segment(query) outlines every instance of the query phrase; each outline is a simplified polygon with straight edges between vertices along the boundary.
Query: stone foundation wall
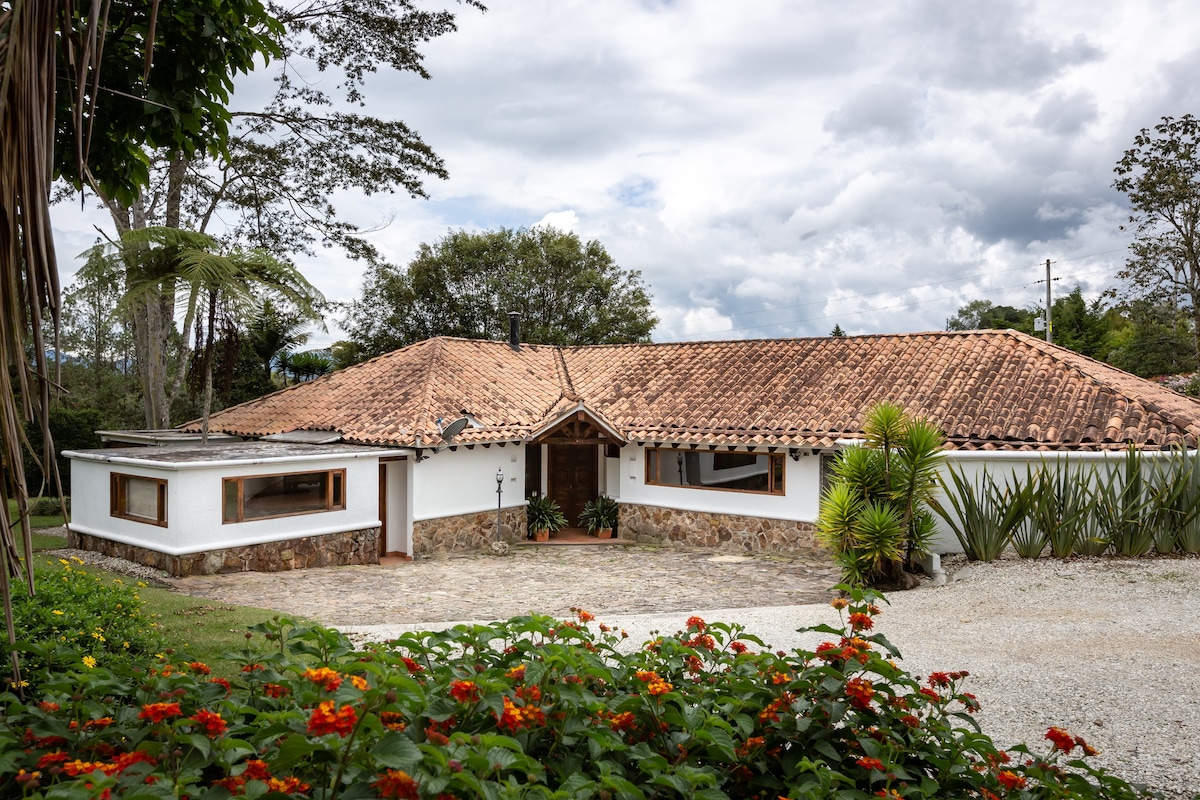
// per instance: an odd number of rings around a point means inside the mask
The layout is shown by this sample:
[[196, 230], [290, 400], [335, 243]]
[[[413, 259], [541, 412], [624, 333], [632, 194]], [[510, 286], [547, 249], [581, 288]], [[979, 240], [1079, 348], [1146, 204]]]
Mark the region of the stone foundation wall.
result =
[[814, 523], [681, 510], [661, 507], [622, 503], [620, 507], [619, 537], [641, 541], [755, 552], [804, 553], [825, 553], [824, 549], [816, 541]]
[[177, 577], [196, 575], [254, 571], [275, 572], [324, 566], [342, 566], [356, 564], [376, 564], [379, 560], [379, 528], [374, 528], [236, 547], [177, 556], [73, 531], [68, 528], [67, 546], [101, 553], [161, 569]]
[[[435, 553], [487, 548], [496, 538], [496, 511], [490, 511], [413, 522], [413, 556], [429, 555]], [[514, 542], [525, 538], [525, 506], [514, 508], [504, 508], [501, 514], [501, 529], [499, 538], [509, 542]]]

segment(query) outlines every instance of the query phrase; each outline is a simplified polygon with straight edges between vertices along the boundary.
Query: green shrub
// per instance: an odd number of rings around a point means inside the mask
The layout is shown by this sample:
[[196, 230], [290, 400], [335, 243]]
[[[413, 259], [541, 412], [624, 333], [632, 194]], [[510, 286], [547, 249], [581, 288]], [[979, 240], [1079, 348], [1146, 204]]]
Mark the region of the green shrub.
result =
[[212, 679], [203, 663], [166, 659], [137, 674], [76, 663], [46, 683], [32, 703], [1, 695], [6, 713], [0, 728], [0, 794], [66, 797], [168, 797], [453, 798], [846, 798], [1119, 798], [1154, 797], [1071, 757], [1090, 750], [1083, 740], [1052, 727], [1042, 756], [1021, 745], [1001, 752], [972, 717], [979, 703], [962, 689], [967, 673], [933, 672], [922, 682], [895, 664], [900, 655], [873, 629], [878, 595], [850, 592], [854, 601], [837, 600], [844, 624], [811, 628], [831, 637], [815, 649], [773, 653], [739, 627], [690, 618], [686, 630], [623, 653], [621, 636], [578, 609], [572, 621], [529, 616], [498, 624], [407, 635], [357, 652], [337, 631], [293, 628], [285, 619], [257, 628], [278, 647], [271, 655], [248, 654], [236, 685]]
[[35, 567], [35, 596], [29, 597], [22, 582], [14, 585], [13, 611], [15, 628], [23, 638], [20, 656], [23, 678], [36, 687], [49, 672], [77, 662], [85, 655], [98, 663], [114, 666], [131, 666], [160, 651], [165, 646], [156, 621], [145, 611], [138, 591], [147, 584], [130, 582], [121, 578], [107, 579], [79, 568], [83, 561], [59, 559], [60, 568], [45, 566]]
[[[57, 497], [39, 497], [32, 500], [29, 509], [30, 516], [53, 517], [64, 516], [63, 509]], [[70, 497], [63, 497], [67, 513], [70, 513]]]

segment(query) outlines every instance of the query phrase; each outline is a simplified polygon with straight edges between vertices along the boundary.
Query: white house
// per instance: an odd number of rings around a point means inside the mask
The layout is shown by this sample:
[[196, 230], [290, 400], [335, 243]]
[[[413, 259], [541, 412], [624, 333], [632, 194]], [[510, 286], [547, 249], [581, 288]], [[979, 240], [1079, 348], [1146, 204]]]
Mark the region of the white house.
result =
[[526, 497], [543, 492], [556, 500], [573, 524], [585, 503], [603, 493], [619, 500], [621, 537], [748, 550], [803, 551], [817, 548], [813, 535], [823, 477], [836, 450], [861, 435], [863, 413], [876, 401], [889, 400], [935, 422], [947, 437], [947, 456], [975, 468], [994, 462], [1006, 471], [1020, 458], [1112, 452], [1131, 446], [1152, 451], [1179, 445], [1195, 447], [1200, 431], [1200, 402], [1062, 348], [1011, 330], [852, 337], [563, 347], [447, 338], [432, 339], [220, 412], [209, 423], [226, 441], [203, 446], [170, 440], [199, 430], [195, 422], [174, 433], [126, 435], [125, 441], [166, 441], [165, 446], [72, 452], [74, 543], [160, 565], [177, 574], [370, 562], [385, 554], [410, 555], [483, 546], [495, 537], [522, 538]]

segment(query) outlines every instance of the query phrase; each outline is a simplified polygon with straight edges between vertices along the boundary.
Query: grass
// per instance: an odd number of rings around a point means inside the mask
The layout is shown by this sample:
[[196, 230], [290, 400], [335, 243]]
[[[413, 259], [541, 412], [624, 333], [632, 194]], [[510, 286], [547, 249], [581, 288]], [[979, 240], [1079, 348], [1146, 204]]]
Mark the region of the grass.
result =
[[[30, 525], [35, 531], [32, 536], [33, 551], [61, 548], [65, 545], [63, 537], [37, 533], [36, 530], [40, 528], [52, 528], [62, 526], [65, 522], [64, 516], [30, 516]], [[17, 505], [15, 499], [7, 499], [9, 520], [15, 520], [17, 516]], [[16, 539], [19, 552], [23, 545], [23, 528], [19, 526], [16, 530]], [[34, 503], [39, 498], [30, 498], [30, 504]]]

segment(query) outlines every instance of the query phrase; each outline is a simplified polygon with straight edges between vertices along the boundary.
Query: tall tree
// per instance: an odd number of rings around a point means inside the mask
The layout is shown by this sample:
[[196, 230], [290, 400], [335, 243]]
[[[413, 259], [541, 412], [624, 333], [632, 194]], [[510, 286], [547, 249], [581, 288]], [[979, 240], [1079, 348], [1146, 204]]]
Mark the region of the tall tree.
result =
[[946, 320], [946, 331], [1009, 329], [1032, 331], [1034, 313], [1005, 305], [997, 305], [986, 299], [974, 300], [959, 308], [956, 314]]
[[509, 311], [520, 313], [524, 342], [554, 344], [593, 344], [647, 341], [656, 321], [639, 271], [620, 268], [598, 241], [582, 242], [577, 235], [548, 228], [472, 232], [454, 231], [432, 245], [422, 244], [407, 269], [376, 263], [366, 273], [362, 297], [351, 304], [344, 322], [358, 357], [366, 359], [430, 337], [442, 335], [470, 338], [502, 338], [507, 335]]
[[[319, 245], [337, 245], [353, 256], [373, 256], [374, 249], [358, 236], [357, 226], [340, 218], [329, 199], [339, 190], [351, 188], [370, 193], [402, 191], [424, 197], [423, 179], [448, 175], [440, 158], [402, 121], [358, 112], [366, 97], [365, 79], [383, 68], [427, 78], [419, 46], [455, 28], [455, 16], [447, 10], [421, 10], [413, 0], [303, 0], [297, 3], [274, 3], [253, 19], [248, 11], [263, 8], [254, 0], [189, 0], [159, 22], [155, 34], [159, 48], [182, 52], [212, 50], [209, 54], [181, 58], [185, 79], [206, 57], [213, 82], [226, 90], [233, 85], [226, 77], [243, 68], [242, 54], [273, 57], [275, 93], [267, 105], [227, 112], [217, 103], [213, 115], [189, 121], [192, 127], [220, 133], [220, 146], [200, 149], [148, 137], [132, 142], [148, 179], [145, 190], [133, 195], [101, 195], [119, 234], [156, 225], [218, 235], [226, 247], [264, 250], [283, 260]], [[190, 362], [156, 343], [168, 340], [174, 289], [168, 281], [134, 313], [147, 427], [169, 427], [173, 387], [179, 387]], [[246, 16], [242, 38], [230, 42], [235, 52], [168, 43], [168, 35], [189, 43], [211, 36], [204, 26], [211, 2], [223, 8], [214, 17], [219, 25], [240, 9]], [[136, 3], [117, 3], [126, 14], [128, 30], [145, 32]], [[482, 9], [477, 0], [464, 1]]]
[[260, 251], [222, 252], [216, 240], [202, 234], [162, 228], [150, 228], [125, 234], [118, 256], [134, 245], [149, 256], [139, 281], [132, 285], [125, 297], [126, 304], [134, 305], [145, 295], [161, 291], [162, 286], [169, 283], [184, 288], [183, 343], [185, 351], [181, 359], [186, 360], [189, 335], [194, 327], [204, 378], [202, 432], [206, 437], [213, 396], [212, 376], [218, 313], [224, 307], [233, 307], [225, 313], [238, 317], [247, 314], [263, 295], [275, 295], [310, 317], [318, 316], [316, 309], [325, 299], [294, 267]]
[[1124, 283], [1118, 295], [1123, 300], [1147, 300], [1153, 303], [1172, 302], [1190, 314], [1194, 350], [1200, 358], [1200, 151], [1200, 121], [1188, 113], [1181, 118], [1165, 117], [1152, 129], [1143, 128], [1134, 139], [1134, 144], [1116, 164], [1113, 187], [1127, 196], [1130, 206], [1128, 224], [1121, 229], [1131, 231], [1134, 237], [1126, 263], [1117, 276]]

